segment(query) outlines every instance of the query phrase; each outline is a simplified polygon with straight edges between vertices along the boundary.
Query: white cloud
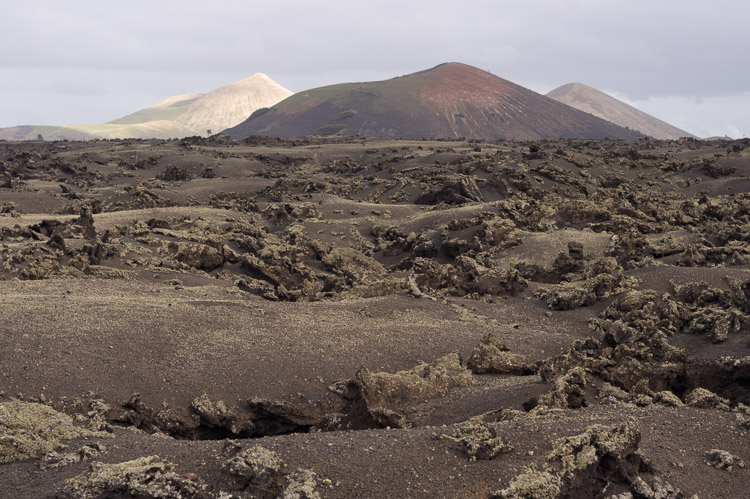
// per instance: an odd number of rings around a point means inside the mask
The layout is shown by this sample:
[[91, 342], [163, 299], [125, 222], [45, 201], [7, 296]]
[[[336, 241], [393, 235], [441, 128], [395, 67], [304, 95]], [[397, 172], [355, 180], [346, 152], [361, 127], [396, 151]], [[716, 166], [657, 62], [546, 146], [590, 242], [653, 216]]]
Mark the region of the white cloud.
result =
[[[180, 92], [209, 90], [261, 70], [293, 91], [343, 81], [382, 79], [417, 71], [448, 61], [466, 62], [518, 83], [534, 82], [534, 88], [547, 90], [574, 80], [599, 88], [611, 88], [637, 102], [688, 96], [725, 96], [733, 100], [750, 89], [750, 70], [744, 62], [750, 41], [750, 4], [739, 0], [658, 0], [538, 0], [531, 2], [484, 0], [435, 0], [356, 2], [342, 0], [253, 2], [234, 0], [210, 3], [203, 0], [132, 0], [125, 2], [39, 0], [4, 4], [0, 46], [8, 48], [0, 58], [0, 127], [40, 118], [45, 122], [100, 121], [119, 115], [123, 105], [135, 111], [142, 103], [132, 95], [147, 95], [149, 103]], [[716, 103], [726, 114], [721, 120], [708, 106], [689, 103], [684, 122], [695, 130], [724, 129], [731, 125], [748, 134], [747, 122], [734, 117], [744, 97], [733, 106]], [[70, 99], [72, 75], [78, 75], [80, 93], [116, 95], [112, 103], [102, 98], [89, 107], [80, 99]], [[29, 89], [41, 87], [35, 79], [50, 82], [35, 95]], [[54, 106], [34, 106], [34, 101], [57, 102]], [[672, 103], [670, 115], [678, 115], [680, 105]]]

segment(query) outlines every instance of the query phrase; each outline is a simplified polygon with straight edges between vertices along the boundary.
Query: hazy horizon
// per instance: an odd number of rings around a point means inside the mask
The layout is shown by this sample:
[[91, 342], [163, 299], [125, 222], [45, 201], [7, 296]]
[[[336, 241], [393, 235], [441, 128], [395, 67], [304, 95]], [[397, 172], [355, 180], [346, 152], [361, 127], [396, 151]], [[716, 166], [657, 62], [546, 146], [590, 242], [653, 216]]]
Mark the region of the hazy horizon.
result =
[[141, 1], [113, 5], [84, 0], [60, 4], [45, 0], [3, 7], [8, 24], [0, 39], [11, 50], [0, 58], [0, 126], [103, 123], [154, 104], [172, 95], [209, 91], [261, 71], [293, 92], [342, 82], [382, 80], [452, 61], [470, 64], [541, 93], [573, 81], [586, 83], [697, 136], [727, 135], [740, 138], [750, 133], [748, 70], [741, 65], [750, 36], [745, 27], [750, 17], [750, 7], [737, 1], [713, 2], [710, 7], [697, 1], [627, 2], [575, 0], [534, 2], [534, 7], [507, 2], [469, 1], [460, 5], [444, 2], [382, 2], [368, 8], [338, 1], [315, 4], [292, 1], [259, 6], [229, 0], [214, 8], [205, 3], [165, 1], [155, 5]]

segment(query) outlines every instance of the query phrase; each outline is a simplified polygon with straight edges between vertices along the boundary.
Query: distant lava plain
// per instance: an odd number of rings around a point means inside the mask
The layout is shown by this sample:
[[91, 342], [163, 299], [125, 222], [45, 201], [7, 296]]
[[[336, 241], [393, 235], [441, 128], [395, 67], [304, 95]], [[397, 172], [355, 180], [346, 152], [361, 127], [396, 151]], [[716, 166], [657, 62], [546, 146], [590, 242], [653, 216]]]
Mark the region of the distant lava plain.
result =
[[312, 135], [353, 135], [410, 139], [431, 138], [461, 138], [487, 140], [530, 140], [563, 138], [636, 140], [642, 135], [573, 108], [477, 68], [459, 63], [445, 63], [431, 69], [383, 81], [339, 84], [300, 92], [267, 109], [256, 111], [247, 121], [225, 131], [232, 139], [243, 139], [253, 135], [288, 137]]

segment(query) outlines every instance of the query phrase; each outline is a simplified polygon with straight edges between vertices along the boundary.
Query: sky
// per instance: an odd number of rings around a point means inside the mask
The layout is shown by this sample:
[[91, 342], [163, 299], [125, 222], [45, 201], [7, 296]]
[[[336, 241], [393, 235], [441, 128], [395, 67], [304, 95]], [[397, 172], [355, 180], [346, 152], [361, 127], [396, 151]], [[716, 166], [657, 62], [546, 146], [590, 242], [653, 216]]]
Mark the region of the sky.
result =
[[750, 44], [750, 3], [740, 0], [635, 0], [623, 1], [600, 0], [326, 1], [258, 1], [130, 0], [126, 2], [82, 0], [25, 2], [3, 0], [0, 39], [0, 127], [25, 124], [52, 125], [106, 122], [149, 106], [171, 95], [208, 91], [261, 71], [292, 91], [345, 82], [381, 80], [426, 69], [444, 62], [465, 62], [543, 94], [573, 80], [595, 87], [699, 137], [726, 135], [737, 138], [750, 136], [750, 67], [747, 63]]

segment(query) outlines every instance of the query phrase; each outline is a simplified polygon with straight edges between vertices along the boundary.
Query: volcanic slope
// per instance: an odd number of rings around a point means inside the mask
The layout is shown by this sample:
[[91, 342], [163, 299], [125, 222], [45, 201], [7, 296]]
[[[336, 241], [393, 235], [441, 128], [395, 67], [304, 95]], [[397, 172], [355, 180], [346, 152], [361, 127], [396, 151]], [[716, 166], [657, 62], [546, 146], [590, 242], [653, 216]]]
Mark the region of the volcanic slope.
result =
[[208, 129], [217, 132], [240, 123], [257, 110], [271, 106], [290, 96], [292, 92], [280, 85], [263, 73], [257, 73], [249, 77], [204, 94], [189, 94], [171, 97], [151, 107], [112, 121], [108, 124], [139, 124], [156, 121], [171, 121], [187, 127], [203, 135]]
[[528, 140], [549, 138], [636, 139], [642, 135], [577, 110], [484, 71], [461, 63], [446, 63], [431, 69], [379, 82], [339, 84], [301, 92], [279, 103], [266, 112], [258, 113], [239, 125], [226, 131], [234, 139], [243, 139], [252, 135], [287, 137], [311, 135], [351, 135], [410, 138], [451, 138]]
[[684, 137], [696, 137], [690, 133], [675, 127], [635, 108], [596, 89], [581, 83], [568, 83], [549, 92], [547, 96], [567, 105], [606, 120], [623, 127], [638, 131], [655, 138], [665, 140], [674, 140]]
[[36, 140], [40, 134], [46, 140], [81, 140], [127, 138], [148, 138], [167, 139], [206, 134], [209, 130], [216, 132], [240, 123], [258, 109], [268, 107], [290, 96], [292, 92], [283, 87], [264, 74], [257, 73], [249, 77], [206, 93], [187, 94], [170, 97], [150, 107], [104, 124], [89, 124], [58, 126], [24, 126], [0, 128], [0, 140]]
[[81, 130], [74, 129], [73, 127], [57, 126], [29, 125], [21, 125], [12, 127], [0, 128], [0, 140], [18, 141], [31, 140], [38, 140], [40, 135], [45, 140], [91, 140], [99, 137]]

